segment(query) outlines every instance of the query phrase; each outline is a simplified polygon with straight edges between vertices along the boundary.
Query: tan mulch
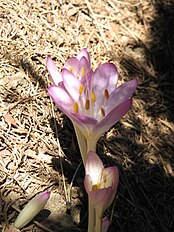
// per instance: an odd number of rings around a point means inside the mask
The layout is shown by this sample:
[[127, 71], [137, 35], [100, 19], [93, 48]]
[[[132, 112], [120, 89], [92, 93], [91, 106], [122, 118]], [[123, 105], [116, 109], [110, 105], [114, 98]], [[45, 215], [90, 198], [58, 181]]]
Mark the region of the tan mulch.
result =
[[82, 48], [87, 47], [90, 53], [93, 68], [104, 62], [111, 61], [117, 65], [120, 75], [119, 83], [135, 78], [139, 81], [138, 87], [133, 97], [133, 106], [127, 115], [101, 138], [98, 144], [98, 152], [106, 165], [118, 165], [120, 172], [120, 182], [117, 196], [112, 206], [106, 211], [106, 215], [111, 215], [110, 232], [169, 232], [174, 230], [174, 89], [174, 1], [153, 0], [155, 1], [127, 0], [89, 0], [79, 1], [53, 0], [49, 1], [43, 0], [2, 0], [0, 4], [0, 165], [0, 230], [4, 228], [15, 221], [19, 211], [27, 201], [38, 193], [45, 190], [51, 191], [51, 196], [45, 208], [38, 217], [21, 231], [87, 231], [87, 198], [83, 185], [84, 169], [81, 164], [81, 159], [73, 127], [69, 119], [54, 106], [47, 94], [48, 74], [45, 67], [46, 58], [49, 54], [55, 61], [60, 69], [68, 58], [77, 54]]

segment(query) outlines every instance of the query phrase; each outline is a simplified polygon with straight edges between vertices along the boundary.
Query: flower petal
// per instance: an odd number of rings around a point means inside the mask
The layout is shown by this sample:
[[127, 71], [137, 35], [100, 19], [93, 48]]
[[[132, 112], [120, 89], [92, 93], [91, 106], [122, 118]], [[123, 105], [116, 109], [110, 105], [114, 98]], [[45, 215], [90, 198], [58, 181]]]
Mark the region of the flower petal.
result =
[[98, 156], [95, 152], [90, 151], [87, 155], [86, 163], [85, 168], [86, 175], [89, 175], [92, 181], [93, 186], [94, 185], [98, 183], [100, 179], [101, 174], [104, 167], [102, 162]]
[[77, 102], [79, 98], [79, 93], [80, 81], [72, 74], [73, 73], [67, 70], [68, 69], [63, 69], [62, 72], [62, 77], [64, 85], [67, 91], [71, 97], [75, 101]]
[[59, 85], [57, 84], [62, 81], [62, 78], [61, 73], [59, 73], [58, 69], [55, 63], [54, 62], [51, 58], [52, 57], [47, 57], [46, 64], [47, 69], [50, 75], [51, 80], [55, 85]]
[[131, 97], [137, 86], [137, 80], [133, 79], [133, 80], [127, 82], [121, 85], [117, 88], [111, 93], [107, 102], [107, 104], [105, 104], [105, 110], [106, 114], [110, 112], [111, 110], [119, 105], [125, 101], [129, 98]]
[[65, 114], [72, 120], [85, 136], [89, 131], [89, 127], [92, 125], [97, 123], [97, 121], [93, 118], [92, 118], [82, 115], [72, 113], [74, 112], [74, 102], [65, 89], [60, 86], [57, 86], [53, 85], [48, 88], [48, 93], [60, 110]]
[[90, 176], [91, 175], [85, 175], [84, 181], [84, 185], [87, 193], [89, 194], [91, 192], [92, 188], [92, 180]]
[[96, 125], [93, 129], [95, 133], [96, 137], [97, 138], [99, 139], [101, 135], [109, 129], [117, 122], [127, 113], [130, 108], [132, 104], [132, 100], [130, 99], [128, 99], [116, 107], [108, 114], [97, 124]]
[[86, 48], [85, 48], [81, 50], [76, 57], [79, 61], [80, 61], [82, 57], [85, 57], [90, 65], [90, 58], [89, 53], [88, 53]]
[[82, 77], [86, 74], [91, 71], [90, 64], [86, 58], [87, 57], [82, 57], [80, 60], [80, 68], [78, 76], [81, 77], [80, 79], [82, 79]]
[[110, 200], [112, 196], [113, 192], [113, 191], [112, 187], [108, 187], [110, 188], [105, 188], [91, 191], [89, 194], [89, 198], [90, 198], [92, 204], [96, 210], [96, 214], [98, 214], [98, 216], [101, 216], [106, 209], [108, 207], [109, 207]]
[[98, 93], [99, 97], [101, 94], [103, 98], [104, 97], [104, 93], [105, 89], [107, 89], [109, 94], [116, 88], [116, 86], [118, 79], [118, 74], [117, 69], [115, 65], [111, 63], [105, 63], [103, 64], [102, 64], [95, 70], [93, 80], [93, 91], [94, 89], [96, 96]]
[[104, 169], [103, 172], [105, 173], [107, 180], [107, 185], [109, 186], [113, 185], [113, 187], [115, 190], [116, 192], [117, 190], [117, 189], [119, 181], [119, 175], [118, 168], [115, 166], [111, 167], [109, 167]]
[[55, 103], [64, 113], [69, 115], [72, 111], [73, 113], [73, 102], [71, 98], [67, 92], [62, 87], [54, 85], [53, 85], [48, 88], [48, 93]]
[[90, 117], [80, 114], [73, 114], [75, 118], [76, 118], [82, 123], [87, 125], [89, 129], [90, 127], [91, 126], [95, 126], [93, 125], [97, 124], [97, 120], [94, 118]]
[[93, 118], [88, 117], [83, 115], [71, 114], [71, 116], [69, 116], [78, 129], [80, 130], [85, 139], [86, 140], [90, 141], [91, 146], [92, 144], [96, 144], [97, 142], [98, 141], [94, 139], [96, 138], [92, 136], [94, 130], [93, 129], [95, 125], [96, 123], [97, 125], [97, 121]]
[[105, 172], [107, 177], [106, 178], [107, 184], [110, 186], [112, 186], [112, 193], [107, 203], [109, 205], [107, 206], [108, 208], [111, 204], [114, 198], [117, 191], [119, 180], [119, 174], [118, 169], [115, 165], [114, 167], [105, 168], [104, 171]]
[[63, 69], [66, 69], [70, 71], [71, 71], [76, 77], [79, 71], [79, 65], [80, 65], [79, 61], [76, 57], [72, 57], [68, 59], [65, 63], [63, 67]]

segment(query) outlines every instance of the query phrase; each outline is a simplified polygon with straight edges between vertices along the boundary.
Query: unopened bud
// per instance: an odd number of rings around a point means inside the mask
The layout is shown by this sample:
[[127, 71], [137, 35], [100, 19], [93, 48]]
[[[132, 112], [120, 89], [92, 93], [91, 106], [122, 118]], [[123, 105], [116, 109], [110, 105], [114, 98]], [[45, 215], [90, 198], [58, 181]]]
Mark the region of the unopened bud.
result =
[[16, 220], [14, 224], [14, 228], [15, 227], [19, 229], [20, 229], [30, 222], [44, 207], [48, 200], [50, 196], [50, 192], [47, 191], [40, 193], [33, 198], [33, 199], [29, 201], [22, 211], [21, 211]]

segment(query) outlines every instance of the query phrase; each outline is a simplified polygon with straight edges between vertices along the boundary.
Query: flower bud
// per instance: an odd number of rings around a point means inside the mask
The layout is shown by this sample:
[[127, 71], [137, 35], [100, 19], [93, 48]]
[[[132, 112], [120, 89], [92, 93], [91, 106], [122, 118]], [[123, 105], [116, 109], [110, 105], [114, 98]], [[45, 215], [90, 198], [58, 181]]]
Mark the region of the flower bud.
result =
[[17, 218], [14, 224], [14, 227], [18, 229], [20, 229], [30, 222], [44, 207], [48, 200], [50, 196], [50, 192], [46, 191], [41, 193], [40, 193], [37, 195], [32, 199], [31, 199], [20, 213]]

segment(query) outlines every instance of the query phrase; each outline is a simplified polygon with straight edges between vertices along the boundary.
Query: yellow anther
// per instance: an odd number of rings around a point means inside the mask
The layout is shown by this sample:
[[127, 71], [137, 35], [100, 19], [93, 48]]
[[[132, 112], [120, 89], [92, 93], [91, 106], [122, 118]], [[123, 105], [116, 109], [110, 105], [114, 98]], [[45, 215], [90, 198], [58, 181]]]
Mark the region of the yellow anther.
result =
[[74, 71], [73, 67], [70, 67], [69, 69], [70, 73], [71, 71], [74, 75]]
[[96, 190], [100, 189], [100, 183], [98, 183], [92, 186], [92, 190]]
[[74, 102], [74, 113], [77, 114], [78, 114], [78, 103], [76, 102]]
[[81, 72], [82, 78], [85, 74], [85, 68], [83, 66]]
[[109, 98], [109, 93], [107, 89], [105, 89], [104, 94], [104, 95], [107, 101]]
[[94, 92], [92, 90], [91, 97], [92, 102], [95, 102], [96, 101], [96, 97]]
[[84, 87], [84, 85], [82, 83], [79, 88], [79, 94], [82, 94]]
[[105, 184], [107, 180], [105, 179], [107, 179], [107, 175], [106, 172], [103, 172], [103, 181]]
[[89, 110], [90, 106], [90, 102], [89, 99], [87, 99], [85, 105], [85, 109], [88, 110]]
[[103, 107], [101, 107], [101, 113], [103, 116], [104, 118], [105, 116], [105, 111]]

